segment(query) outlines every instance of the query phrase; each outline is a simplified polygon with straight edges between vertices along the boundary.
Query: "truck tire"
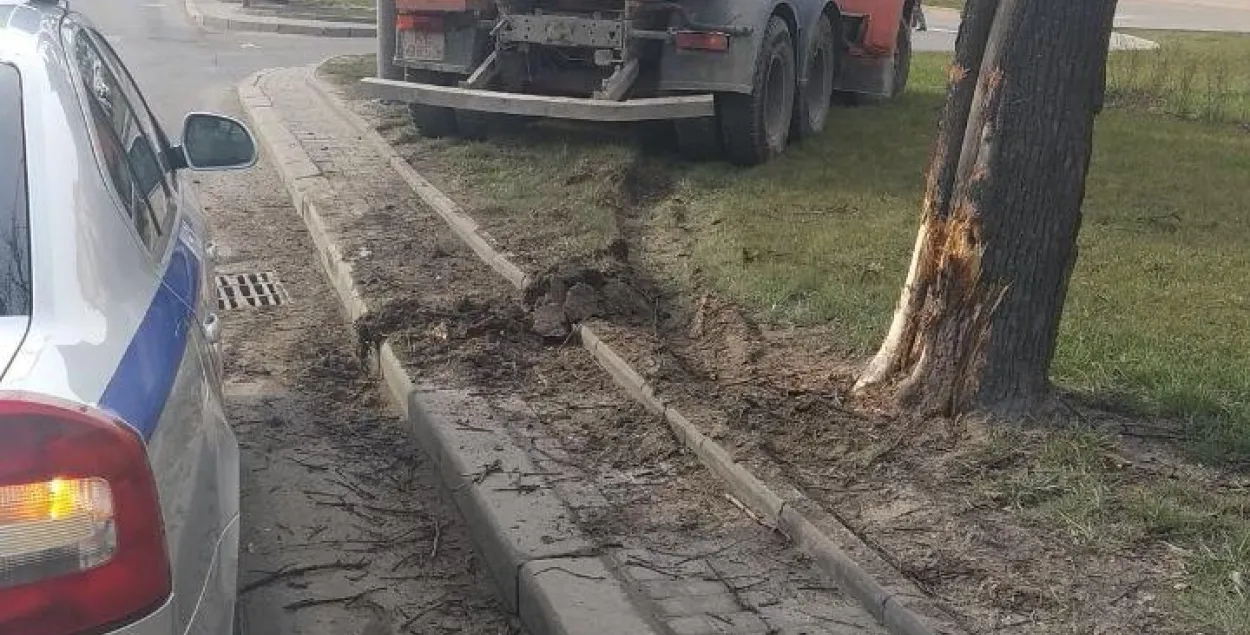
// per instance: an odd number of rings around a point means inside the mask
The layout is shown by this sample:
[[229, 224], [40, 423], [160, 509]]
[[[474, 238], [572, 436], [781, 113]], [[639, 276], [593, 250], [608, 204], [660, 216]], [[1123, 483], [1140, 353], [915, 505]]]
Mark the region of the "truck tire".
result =
[[795, 109], [791, 133], [795, 138], [803, 138], [821, 133], [826, 125], [830, 111], [836, 70], [839, 64], [837, 43], [833, 26], [828, 16], [822, 15], [816, 23], [812, 44], [804, 59], [807, 81], [805, 85], [800, 84], [795, 100]]
[[784, 152], [788, 140], [796, 90], [796, 66], [791, 34], [786, 22], [775, 15], [769, 21], [763, 37], [754, 73], [751, 94], [718, 94], [718, 107], [726, 156], [731, 163], [746, 166], [762, 164]]
[[703, 118], [681, 119], [674, 121], [678, 151], [682, 158], [692, 161], [702, 161], [718, 159], [722, 153], [721, 130], [715, 117], [701, 117]]
[[[420, 133], [426, 137], [437, 138], [454, 135], [458, 129], [455, 114], [451, 108], [431, 106], [423, 104], [410, 103], [408, 107], [411, 120]], [[456, 77], [449, 74], [429, 71], [409, 71], [409, 78], [416, 82], [444, 86], [448, 86], [454, 84]]]
[[912, 40], [912, 30], [907, 21], [902, 21], [900, 25], [897, 43], [893, 59], [893, 79], [891, 87], [890, 98], [894, 99], [899, 97], [905, 92], [909, 79], [913, 51]]

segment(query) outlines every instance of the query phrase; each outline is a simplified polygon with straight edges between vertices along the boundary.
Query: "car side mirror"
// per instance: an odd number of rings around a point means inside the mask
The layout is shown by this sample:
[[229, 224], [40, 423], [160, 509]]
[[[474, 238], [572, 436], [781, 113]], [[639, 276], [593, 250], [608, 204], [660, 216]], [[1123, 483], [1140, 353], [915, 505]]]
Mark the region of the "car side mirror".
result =
[[191, 113], [185, 117], [182, 138], [182, 150], [187, 168], [194, 170], [224, 170], [248, 168], [257, 162], [256, 143], [251, 133], [244, 124], [230, 117], [204, 113]]

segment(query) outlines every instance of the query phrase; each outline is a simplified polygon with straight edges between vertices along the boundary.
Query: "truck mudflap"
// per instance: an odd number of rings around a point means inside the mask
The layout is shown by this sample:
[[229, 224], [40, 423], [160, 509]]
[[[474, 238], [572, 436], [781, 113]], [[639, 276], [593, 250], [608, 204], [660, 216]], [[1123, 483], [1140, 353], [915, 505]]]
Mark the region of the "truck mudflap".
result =
[[844, 57], [842, 68], [835, 80], [834, 90], [878, 97], [890, 97], [895, 72], [893, 60], [888, 57], [884, 58], [850, 55]]
[[361, 81], [367, 93], [375, 98], [416, 103], [432, 106], [474, 111], [549, 118], [609, 122], [628, 122], [711, 117], [716, 113], [712, 94], [632, 99], [620, 101], [511, 93], [499, 91], [452, 87], [377, 78], [366, 78]]

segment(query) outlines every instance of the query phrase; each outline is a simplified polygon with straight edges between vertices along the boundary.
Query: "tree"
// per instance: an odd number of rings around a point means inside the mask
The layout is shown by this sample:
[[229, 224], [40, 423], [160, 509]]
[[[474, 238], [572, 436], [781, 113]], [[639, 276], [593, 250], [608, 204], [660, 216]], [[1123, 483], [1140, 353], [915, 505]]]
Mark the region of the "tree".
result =
[[1048, 372], [1055, 350], [1059, 324], [1074, 263], [1096, 114], [1101, 110], [1105, 87], [1105, 69], [1117, 0], [967, 0], [937, 138], [930, 163], [920, 225], [912, 261], [888, 335], [857, 383], [857, 391], [888, 385], [899, 402], [927, 414], [951, 415], [976, 411], [1018, 416], [1043, 404], [1050, 391]]

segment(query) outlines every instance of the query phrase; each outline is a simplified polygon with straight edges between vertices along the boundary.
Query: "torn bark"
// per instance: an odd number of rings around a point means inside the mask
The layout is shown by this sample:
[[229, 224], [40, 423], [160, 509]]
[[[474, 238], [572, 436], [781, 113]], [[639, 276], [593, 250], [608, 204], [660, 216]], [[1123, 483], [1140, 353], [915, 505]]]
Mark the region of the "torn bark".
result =
[[1076, 250], [1095, 116], [1101, 107], [1106, 61], [1116, 0], [970, 0], [965, 8], [945, 106], [930, 163], [921, 223], [908, 275], [886, 340], [857, 383], [857, 392], [888, 383], [901, 403], [927, 414], [953, 414], [978, 410], [1017, 415], [1034, 407], [1049, 391], [1048, 375]]

